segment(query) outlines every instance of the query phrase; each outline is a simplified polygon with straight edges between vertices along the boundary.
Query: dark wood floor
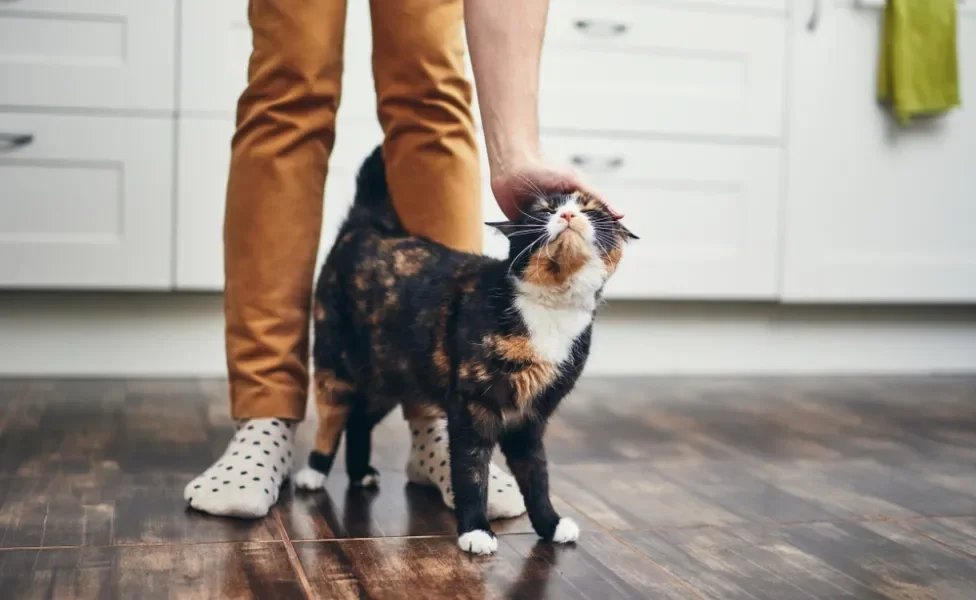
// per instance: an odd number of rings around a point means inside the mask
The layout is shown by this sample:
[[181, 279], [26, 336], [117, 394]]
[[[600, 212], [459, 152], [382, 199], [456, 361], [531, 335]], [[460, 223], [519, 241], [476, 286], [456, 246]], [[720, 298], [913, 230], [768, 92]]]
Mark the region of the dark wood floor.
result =
[[231, 432], [223, 383], [206, 381], [0, 381], [0, 598], [533, 598], [794, 599], [873, 598], [962, 600], [976, 598], [976, 378], [922, 379], [586, 380], [552, 425], [547, 439], [557, 508], [577, 519], [584, 533], [576, 546], [555, 548], [536, 540], [525, 517], [499, 525], [500, 553], [490, 558], [469, 558], [455, 547], [452, 516], [429, 490], [407, 485], [402, 470], [409, 439], [397, 412], [382, 427], [374, 464], [384, 472], [379, 493], [348, 490], [344, 473], [333, 474], [327, 496], [287, 493], [269, 518], [254, 523], [212, 518], [186, 511], [181, 495], [184, 484], [219, 455]]

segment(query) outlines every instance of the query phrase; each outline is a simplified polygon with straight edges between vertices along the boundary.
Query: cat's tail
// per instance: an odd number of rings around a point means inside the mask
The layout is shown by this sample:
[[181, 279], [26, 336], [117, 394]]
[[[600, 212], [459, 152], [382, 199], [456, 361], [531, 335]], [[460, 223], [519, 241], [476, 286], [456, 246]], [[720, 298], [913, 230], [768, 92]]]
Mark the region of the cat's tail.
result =
[[347, 220], [347, 225], [355, 227], [370, 227], [391, 235], [403, 235], [405, 231], [392, 203], [390, 196], [382, 153], [382, 146], [378, 146], [364, 161], [357, 176], [357, 188], [353, 206]]

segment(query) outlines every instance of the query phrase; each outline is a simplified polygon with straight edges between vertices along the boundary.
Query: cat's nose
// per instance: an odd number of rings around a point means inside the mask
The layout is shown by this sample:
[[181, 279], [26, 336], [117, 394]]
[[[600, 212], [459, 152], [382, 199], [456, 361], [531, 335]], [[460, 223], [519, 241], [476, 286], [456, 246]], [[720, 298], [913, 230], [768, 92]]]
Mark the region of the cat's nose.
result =
[[565, 220], [569, 222], [573, 219], [575, 215], [572, 212], [568, 211], [564, 211], [560, 213], [560, 218]]

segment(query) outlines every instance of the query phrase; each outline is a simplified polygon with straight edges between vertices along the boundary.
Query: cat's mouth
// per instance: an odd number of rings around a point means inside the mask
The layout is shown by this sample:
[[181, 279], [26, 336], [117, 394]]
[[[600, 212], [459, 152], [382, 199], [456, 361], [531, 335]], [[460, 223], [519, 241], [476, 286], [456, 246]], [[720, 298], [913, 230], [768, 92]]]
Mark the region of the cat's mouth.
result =
[[583, 232], [573, 225], [569, 224], [564, 226], [556, 235], [556, 240], [568, 232], [574, 234], [585, 241], [586, 238]]

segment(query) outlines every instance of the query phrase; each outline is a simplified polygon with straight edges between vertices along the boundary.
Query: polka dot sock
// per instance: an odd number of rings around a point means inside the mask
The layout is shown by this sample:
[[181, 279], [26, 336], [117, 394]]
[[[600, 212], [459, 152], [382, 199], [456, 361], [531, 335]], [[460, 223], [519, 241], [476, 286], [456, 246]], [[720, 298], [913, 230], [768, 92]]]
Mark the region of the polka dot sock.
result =
[[[417, 484], [437, 486], [445, 503], [450, 508], [454, 508], [454, 496], [451, 487], [447, 423], [446, 419], [416, 419], [409, 422], [412, 436], [412, 447], [406, 469], [409, 481]], [[492, 463], [489, 467], [489, 481], [487, 511], [489, 520], [512, 518], [522, 515], [526, 510], [523, 498], [513, 477]]]
[[292, 472], [296, 427], [295, 423], [273, 418], [242, 421], [225, 452], [216, 463], [187, 485], [184, 491], [184, 498], [194, 509], [214, 515], [244, 518], [259, 518], [265, 516], [278, 499], [280, 487]]

